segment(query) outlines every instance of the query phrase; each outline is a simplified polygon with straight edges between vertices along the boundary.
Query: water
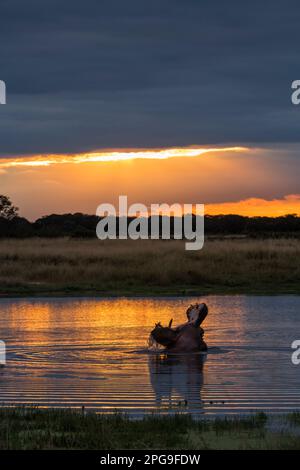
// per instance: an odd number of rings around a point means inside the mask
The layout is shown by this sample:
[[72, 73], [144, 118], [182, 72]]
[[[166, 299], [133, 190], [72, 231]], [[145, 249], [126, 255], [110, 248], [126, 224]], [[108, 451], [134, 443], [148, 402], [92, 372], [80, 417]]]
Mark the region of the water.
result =
[[[23, 299], [0, 299], [0, 338], [7, 344], [7, 366], [0, 370], [0, 403], [7, 405], [37, 405], [41, 407], [82, 407], [99, 412], [125, 411], [135, 417], [154, 411], [164, 413], [187, 412], [196, 415], [214, 415], [255, 412], [261, 410], [272, 412], [286, 412], [300, 409], [300, 367], [291, 363], [291, 343], [296, 339], [300, 339], [300, 296], [210, 296], [202, 299], [188, 298], [90, 299], [83, 298]], [[162, 353], [148, 352], [147, 345], [149, 332], [159, 320], [165, 325], [173, 318], [173, 324], [185, 322], [185, 311], [189, 304], [197, 300], [207, 302], [210, 312], [203, 325], [209, 350], [207, 355], [178, 356], [167, 357]]]

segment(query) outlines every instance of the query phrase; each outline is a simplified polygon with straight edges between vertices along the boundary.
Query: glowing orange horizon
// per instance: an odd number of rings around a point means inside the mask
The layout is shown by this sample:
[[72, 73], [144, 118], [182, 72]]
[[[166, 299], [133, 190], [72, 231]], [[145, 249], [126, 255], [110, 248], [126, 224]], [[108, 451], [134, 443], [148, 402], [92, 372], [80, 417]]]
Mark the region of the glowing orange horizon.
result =
[[[204, 214], [213, 216], [220, 215], [236, 215], [252, 217], [276, 217], [294, 214], [300, 216], [300, 194], [290, 194], [281, 199], [274, 199], [268, 200], [260, 198], [250, 198], [238, 201], [215, 203], [210, 203], [204, 204]], [[142, 217], [153, 215], [171, 215], [176, 217], [180, 217], [185, 214], [193, 213], [195, 215], [202, 215], [201, 209], [197, 210], [197, 204], [191, 204], [192, 208], [188, 210], [187, 209], [185, 204], [169, 204], [169, 208], [176, 209], [169, 212], [168, 209], [164, 210], [154, 211], [149, 205], [146, 212], [140, 212], [138, 215]], [[179, 206], [178, 208], [174, 206]]]
[[290, 214], [295, 214], [300, 216], [300, 194], [294, 194], [288, 195], [281, 199], [266, 200], [261, 198], [251, 198], [234, 202], [225, 202], [213, 204], [205, 204], [205, 214], [210, 215], [228, 215], [228, 214], [252, 217], [264, 217], [262, 216], [275, 217], [284, 216]]
[[47, 214], [80, 212], [93, 214], [100, 203], [109, 202], [117, 207], [119, 195], [127, 194], [129, 205], [135, 202], [142, 202], [148, 207], [153, 203], [205, 203], [205, 213], [213, 215], [222, 214], [233, 214], [249, 216], [279, 216], [294, 213], [300, 215], [300, 195], [295, 182], [290, 186], [290, 175], [279, 162], [268, 157], [273, 153], [265, 148], [232, 146], [224, 147], [210, 147], [191, 146], [159, 149], [104, 149], [85, 153], [18, 156], [0, 159], [0, 171], [1, 193], [9, 195], [16, 206], [20, 207], [20, 214], [32, 220]]

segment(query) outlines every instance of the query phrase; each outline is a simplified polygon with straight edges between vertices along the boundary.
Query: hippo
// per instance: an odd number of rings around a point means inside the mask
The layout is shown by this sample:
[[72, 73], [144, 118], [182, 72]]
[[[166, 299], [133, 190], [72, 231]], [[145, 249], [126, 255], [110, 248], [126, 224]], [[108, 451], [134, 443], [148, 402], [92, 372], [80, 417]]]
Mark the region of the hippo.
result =
[[207, 351], [207, 345], [203, 339], [204, 331], [200, 326], [208, 314], [208, 306], [204, 303], [190, 305], [186, 312], [188, 321], [183, 324], [176, 327], [172, 328], [172, 319], [171, 319], [168, 327], [164, 327], [159, 323], [156, 324], [154, 329], [151, 331], [150, 338], [153, 338], [156, 342], [165, 347], [165, 351], [171, 353], [194, 353], [196, 352]]

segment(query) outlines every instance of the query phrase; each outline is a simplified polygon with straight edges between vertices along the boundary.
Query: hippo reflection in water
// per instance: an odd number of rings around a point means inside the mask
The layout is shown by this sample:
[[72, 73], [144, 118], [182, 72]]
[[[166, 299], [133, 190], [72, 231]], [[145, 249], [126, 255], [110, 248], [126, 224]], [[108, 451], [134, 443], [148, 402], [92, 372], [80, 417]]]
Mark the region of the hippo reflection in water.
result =
[[150, 338], [166, 348], [166, 352], [175, 353], [193, 353], [207, 350], [207, 345], [203, 339], [204, 331], [200, 326], [208, 314], [208, 309], [205, 303], [191, 305], [187, 310], [186, 313], [188, 321], [185, 323], [176, 327], [172, 328], [172, 319], [170, 322], [168, 327], [164, 327], [158, 322], [150, 334]]
[[151, 385], [154, 392], [156, 409], [161, 409], [161, 407], [181, 411], [187, 411], [190, 413], [197, 413], [202, 411], [203, 407], [201, 394], [203, 385], [204, 375], [204, 366], [206, 355], [200, 354], [169, 354], [164, 351], [159, 354], [149, 354], [148, 361], [150, 380]]

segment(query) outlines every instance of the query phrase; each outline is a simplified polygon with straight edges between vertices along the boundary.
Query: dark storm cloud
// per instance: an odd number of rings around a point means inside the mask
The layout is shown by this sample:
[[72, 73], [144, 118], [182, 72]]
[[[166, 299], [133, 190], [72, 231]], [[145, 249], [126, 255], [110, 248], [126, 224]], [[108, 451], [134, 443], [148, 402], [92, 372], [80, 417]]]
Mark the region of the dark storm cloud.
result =
[[143, 147], [177, 145], [230, 143], [299, 142], [300, 109], [290, 104], [290, 87], [292, 80], [300, 78], [300, 43], [299, 39], [300, 7], [298, 2], [277, 0], [244, 2], [239, 1], [153, 0], [68, 1], [46, 0], [40, 1], [2, 0], [0, 8], [1, 25], [0, 38], [0, 79], [6, 80], [8, 105], [0, 107], [0, 154], [5, 155], [18, 153], [73, 152], [108, 147]]

